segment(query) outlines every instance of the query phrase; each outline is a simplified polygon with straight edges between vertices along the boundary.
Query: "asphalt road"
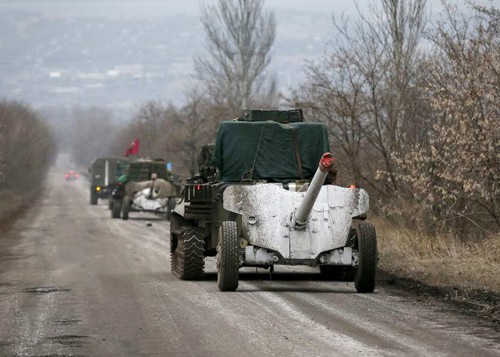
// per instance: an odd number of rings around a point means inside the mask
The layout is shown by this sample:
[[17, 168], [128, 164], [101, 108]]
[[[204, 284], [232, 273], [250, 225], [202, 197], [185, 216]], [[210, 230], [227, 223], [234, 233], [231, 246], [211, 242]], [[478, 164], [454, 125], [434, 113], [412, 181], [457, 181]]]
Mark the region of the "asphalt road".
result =
[[380, 287], [372, 294], [357, 294], [352, 283], [323, 281], [315, 270], [307, 268], [277, 269], [271, 278], [265, 270], [246, 269], [240, 276], [240, 286], [236, 292], [220, 292], [217, 287], [214, 260], [208, 259], [206, 277], [201, 281], [192, 282], [180, 281], [171, 274], [168, 242], [169, 222], [153, 215], [132, 213], [129, 221], [110, 219], [106, 201], [100, 201], [99, 206], [90, 206], [88, 184], [85, 178], [65, 183], [61, 166], [50, 173], [45, 193], [0, 241], [0, 356], [31, 356], [320, 356], [500, 356], [500, 334], [491, 326], [470, 317], [455, 314], [442, 308], [430, 307], [410, 298], [392, 294]]

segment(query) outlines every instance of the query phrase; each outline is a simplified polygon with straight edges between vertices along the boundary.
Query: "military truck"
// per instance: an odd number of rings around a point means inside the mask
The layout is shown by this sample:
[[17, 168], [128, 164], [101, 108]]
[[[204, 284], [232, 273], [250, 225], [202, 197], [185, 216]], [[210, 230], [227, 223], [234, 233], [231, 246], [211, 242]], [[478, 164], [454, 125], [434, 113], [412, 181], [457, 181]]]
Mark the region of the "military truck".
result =
[[362, 188], [338, 186], [334, 184], [336, 173], [333, 156], [329, 151], [327, 128], [321, 123], [304, 122], [302, 110], [278, 111], [246, 111], [236, 120], [221, 122], [215, 144], [203, 147], [201, 159], [205, 164], [200, 171], [200, 175], [188, 180], [173, 212], [171, 222], [170, 248], [172, 273], [182, 280], [199, 279], [204, 273], [204, 257], [216, 255], [218, 288], [222, 291], [235, 291], [239, 283], [239, 268], [244, 267], [259, 267], [273, 269], [275, 265], [303, 265], [317, 267], [329, 279], [354, 279], [356, 291], [363, 293], [372, 292], [375, 287], [376, 268], [378, 259], [375, 226], [365, 221], [369, 206], [368, 195]]
[[110, 197], [109, 196], [116, 186], [119, 177], [122, 175], [128, 164], [128, 159], [124, 158], [106, 157], [94, 159], [89, 168], [90, 192], [90, 205], [97, 205], [99, 199]]
[[165, 214], [167, 219], [170, 219], [171, 210], [175, 207], [175, 200], [179, 193], [181, 186], [177, 176], [173, 175], [167, 168], [167, 162], [160, 160], [150, 160], [142, 159], [138, 160], [130, 161], [126, 172], [118, 181], [118, 185], [112, 193], [111, 208], [111, 217], [127, 220], [130, 212], [152, 212], [158, 214]]

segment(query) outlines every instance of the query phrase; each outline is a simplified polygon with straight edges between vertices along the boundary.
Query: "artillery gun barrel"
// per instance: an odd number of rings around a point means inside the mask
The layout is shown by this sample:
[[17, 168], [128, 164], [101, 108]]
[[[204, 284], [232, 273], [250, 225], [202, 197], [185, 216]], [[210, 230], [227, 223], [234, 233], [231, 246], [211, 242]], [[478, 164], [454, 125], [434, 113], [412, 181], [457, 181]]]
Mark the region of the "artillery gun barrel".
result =
[[333, 172], [334, 168], [334, 158], [332, 153], [327, 152], [323, 154], [320, 160], [318, 168], [306, 192], [303, 200], [295, 213], [294, 218], [295, 222], [294, 223], [295, 228], [302, 229], [306, 226], [309, 215], [312, 209], [323, 184], [329, 172]]

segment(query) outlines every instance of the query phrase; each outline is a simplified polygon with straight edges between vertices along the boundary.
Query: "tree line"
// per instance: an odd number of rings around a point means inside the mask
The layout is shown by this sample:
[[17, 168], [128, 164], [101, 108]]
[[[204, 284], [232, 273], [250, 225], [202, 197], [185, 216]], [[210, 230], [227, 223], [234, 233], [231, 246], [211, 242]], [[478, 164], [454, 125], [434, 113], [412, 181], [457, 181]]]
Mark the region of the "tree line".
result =
[[42, 185], [47, 172], [55, 157], [56, 145], [54, 138], [50, 129], [43, 118], [29, 106], [19, 102], [3, 100], [0, 105], [0, 194], [7, 192], [25, 194], [36, 192]]
[[368, 12], [358, 11], [357, 16], [350, 18], [333, 16], [333, 24], [337, 33], [325, 55], [307, 64], [305, 81], [288, 95], [278, 93], [275, 77], [268, 72], [276, 30], [276, 21], [272, 12], [266, 11], [263, 0], [221, 0], [202, 8], [201, 19], [206, 35], [206, 56], [194, 58], [196, 83], [186, 94], [183, 106], [153, 101], [142, 104], [127, 126], [108, 131], [106, 141], [108, 151], [120, 156], [135, 136], [141, 138], [141, 155], [172, 161], [175, 169], [185, 177], [197, 173], [196, 158], [201, 145], [214, 140], [216, 128], [220, 122], [238, 116], [242, 108], [261, 108], [296, 107], [304, 109], [307, 119], [325, 123], [329, 131], [331, 148], [337, 158], [340, 182], [354, 183], [369, 190], [372, 206], [377, 213], [399, 222], [432, 232], [445, 231], [468, 237], [497, 232], [500, 227], [499, 199], [500, 195], [500, 107], [500, 10], [494, 7], [483, 7], [473, 3], [462, 12], [443, 1], [444, 11], [437, 22], [429, 23], [427, 0], [382, 0]]
[[375, 23], [360, 13], [357, 21], [333, 19], [339, 35], [327, 56], [307, 68], [307, 82], [294, 94], [293, 103], [308, 110], [309, 116], [327, 124], [346, 176], [370, 189], [377, 200], [376, 207], [384, 214], [431, 231], [446, 230], [465, 235], [499, 231], [500, 225], [499, 197], [500, 193], [500, 120], [499, 116], [500, 54], [500, 9], [469, 5], [469, 13], [462, 13], [445, 2], [445, 10], [439, 22], [433, 27], [426, 26], [426, 0], [403, 1], [383, 0], [381, 8], [373, 9]]

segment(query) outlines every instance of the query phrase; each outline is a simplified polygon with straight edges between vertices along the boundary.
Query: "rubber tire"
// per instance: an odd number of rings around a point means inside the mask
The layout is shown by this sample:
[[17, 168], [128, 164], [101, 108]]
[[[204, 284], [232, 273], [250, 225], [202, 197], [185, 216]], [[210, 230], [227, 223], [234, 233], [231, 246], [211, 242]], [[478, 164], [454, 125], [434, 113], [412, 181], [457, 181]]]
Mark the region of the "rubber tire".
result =
[[[185, 220], [180, 216], [174, 213], [171, 218], [170, 223], [170, 247], [171, 259], [173, 258], [172, 254], [174, 253], [177, 246], [178, 237], [180, 233], [181, 229], [183, 225], [186, 225]], [[171, 265], [171, 267], [173, 273], [173, 268]]]
[[[171, 273], [182, 280], [198, 280], [202, 278], [204, 274], [204, 259], [205, 243], [203, 237], [202, 231], [200, 228], [188, 226], [182, 218], [176, 222], [185, 225], [180, 228], [181, 234], [171, 233], [170, 239], [171, 263]], [[179, 215], [174, 215], [175, 217], [180, 217]]]
[[93, 188], [91, 188], [90, 197], [90, 204], [93, 205], [97, 205], [98, 203], [98, 197], [96, 193], [95, 193]]
[[126, 196], [127, 197], [124, 197], [122, 205], [122, 220], [128, 220], [132, 202], [130, 197]]
[[358, 293], [370, 293], [374, 291], [376, 282], [376, 270], [378, 259], [376, 231], [374, 226], [371, 223], [361, 222], [357, 228], [358, 261], [358, 267], [355, 269], [354, 276], [355, 287]]
[[167, 202], [167, 206], [166, 219], [169, 221], [171, 221], [172, 215], [172, 213], [176, 205], [176, 198], [174, 197], [169, 197]]
[[122, 203], [121, 200], [120, 200], [116, 198], [112, 198], [112, 202], [111, 215], [112, 218], [117, 219], [121, 217], [121, 207]]
[[239, 280], [239, 245], [237, 227], [236, 222], [232, 221], [223, 221], [219, 231], [219, 235], [217, 251], [217, 266], [218, 272], [217, 276], [218, 288], [222, 291], [234, 291], [237, 289]]

